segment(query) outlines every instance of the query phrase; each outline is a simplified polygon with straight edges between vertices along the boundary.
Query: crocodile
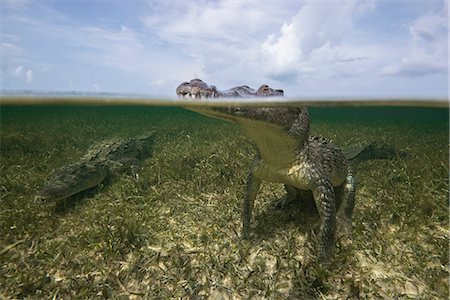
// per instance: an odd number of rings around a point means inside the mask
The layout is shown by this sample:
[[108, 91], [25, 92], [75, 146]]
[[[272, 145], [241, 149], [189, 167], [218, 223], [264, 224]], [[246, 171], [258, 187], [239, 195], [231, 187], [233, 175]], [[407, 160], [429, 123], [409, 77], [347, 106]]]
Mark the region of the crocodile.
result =
[[86, 154], [82, 158], [75, 162], [59, 168], [54, 171], [49, 179], [37, 193], [35, 200], [42, 201], [56, 201], [68, 198], [91, 188], [98, 186], [107, 178], [127, 171], [138, 178], [138, 171], [142, 164], [142, 161], [150, 156], [154, 138], [154, 131], [147, 134], [134, 138], [116, 138], [97, 143], [89, 147]]
[[[307, 108], [303, 107], [232, 107], [190, 107], [189, 109], [211, 117], [225, 120], [242, 126], [249, 137], [256, 143], [257, 153], [250, 167], [248, 174], [245, 194], [242, 209], [242, 238], [249, 239], [252, 210], [259, 189], [263, 180], [266, 181], [285, 184], [286, 193], [286, 199], [294, 199], [300, 192], [311, 191], [319, 214], [320, 224], [318, 236], [318, 256], [321, 264], [328, 264], [334, 255], [336, 236], [338, 229], [345, 236], [350, 237], [352, 220], [352, 214], [355, 203], [355, 182], [349, 160], [341, 149], [325, 138], [316, 136], [310, 136], [310, 120]], [[176, 90], [178, 96], [194, 98], [202, 97], [213, 98], [232, 95], [236, 97], [271, 96], [282, 96], [284, 91], [272, 89], [267, 85], [263, 85], [256, 91], [246, 86], [239, 86], [223, 92], [218, 92], [214, 86], [209, 86], [200, 79], [195, 79], [188, 82], [182, 83]], [[356, 156], [358, 151], [350, 151], [349, 155]], [[334, 192], [339, 189], [339, 193]]]
[[242, 85], [234, 87], [228, 90], [220, 91], [213, 85], [209, 85], [200, 79], [194, 79], [189, 82], [183, 82], [176, 88], [176, 92], [179, 97], [186, 98], [196, 99], [197, 98], [206, 98], [239, 97], [273, 97], [284, 96], [284, 91], [281, 89], [273, 89], [266, 84], [261, 85], [257, 90], [255, 90], [246, 85]]

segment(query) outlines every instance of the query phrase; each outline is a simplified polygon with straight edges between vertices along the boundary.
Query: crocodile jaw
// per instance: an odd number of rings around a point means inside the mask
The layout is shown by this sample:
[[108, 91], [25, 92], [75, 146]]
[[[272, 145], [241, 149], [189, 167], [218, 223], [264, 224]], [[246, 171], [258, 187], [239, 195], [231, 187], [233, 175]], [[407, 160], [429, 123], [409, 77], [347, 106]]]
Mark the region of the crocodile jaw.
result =
[[58, 201], [69, 197], [74, 195], [79, 192], [79, 189], [73, 188], [69, 189], [68, 190], [66, 186], [59, 185], [56, 185], [52, 186], [46, 186], [39, 190], [34, 199], [37, 201], [43, 202], [50, 201]]
[[262, 159], [273, 168], [280, 170], [290, 167], [295, 162], [297, 150], [304, 141], [300, 140], [289, 135], [286, 127], [293, 122], [289, 119], [284, 121], [276, 116], [271, 116], [269, 112], [275, 112], [264, 108], [257, 108], [221, 107], [212, 107], [206, 108], [198, 107], [192, 107], [188, 109], [216, 119], [220, 119], [238, 124], [243, 127], [247, 135], [256, 143]]
[[101, 183], [107, 176], [109, 170], [107, 166], [93, 166], [83, 162], [63, 167], [57, 171], [51, 180], [49, 180], [43, 188], [37, 192], [35, 199], [37, 201], [58, 201], [72, 196], [87, 189], [91, 188]]

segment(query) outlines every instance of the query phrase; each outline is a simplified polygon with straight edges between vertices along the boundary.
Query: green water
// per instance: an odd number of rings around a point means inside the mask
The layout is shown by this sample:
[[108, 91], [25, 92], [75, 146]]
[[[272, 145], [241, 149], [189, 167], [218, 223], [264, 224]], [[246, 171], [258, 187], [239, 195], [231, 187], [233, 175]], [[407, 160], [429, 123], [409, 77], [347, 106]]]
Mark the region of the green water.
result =
[[[218, 296], [241, 298], [255, 297], [276, 298], [294, 298], [323, 295], [344, 298], [357, 295], [368, 298], [416, 297], [430, 299], [448, 298], [448, 236], [449, 108], [377, 107], [331, 107], [310, 109], [312, 134], [327, 137], [340, 146], [371, 142], [383, 143], [406, 152], [408, 156], [363, 162], [356, 167], [357, 197], [354, 215], [353, 242], [350, 248], [338, 247], [334, 269], [325, 274], [312, 266], [308, 272], [301, 268], [305, 237], [310, 235], [311, 226], [307, 224], [311, 215], [296, 207], [287, 211], [273, 209], [271, 203], [283, 196], [283, 187], [272, 183], [265, 184], [255, 206], [252, 241], [243, 244], [239, 241], [241, 200], [243, 196], [246, 176], [255, 148], [237, 125], [205, 117], [177, 107], [131, 106], [1, 106], [0, 167], [0, 253], [1, 257], [0, 288], [6, 297], [50, 298], [54, 296], [65, 298], [121, 297], [174, 298]], [[35, 203], [34, 196], [54, 169], [78, 160], [91, 144], [114, 137], [135, 137], [151, 130], [157, 131], [153, 153], [144, 163], [139, 179], [123, 174], [110, 179], [98, 188], [67, 203]]]

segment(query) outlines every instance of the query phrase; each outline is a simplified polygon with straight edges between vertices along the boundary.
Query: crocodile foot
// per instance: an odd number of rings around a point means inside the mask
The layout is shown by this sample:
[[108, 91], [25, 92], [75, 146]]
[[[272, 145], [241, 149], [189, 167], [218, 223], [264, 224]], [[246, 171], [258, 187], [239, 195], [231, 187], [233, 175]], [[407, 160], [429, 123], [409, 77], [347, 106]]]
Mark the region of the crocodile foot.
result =
[[311, 211], [315, 210], [315, 205], [313, 197], [311, 191], [300, 190], [286, 187], [287, 192], [281, 199], [277, 200], [272, 203], [272, 207], [275, 209], [281, 209], [283, 210], [298, 204], [300, 206], [305, 210]]
[[281, 198], [282, 199], [276, 200], [272, 203], [272, 207], [275, 209], [283, 210], [289, 207], [294, 203], [296, 199], [295, 198], [288, 195], [286, 195]]

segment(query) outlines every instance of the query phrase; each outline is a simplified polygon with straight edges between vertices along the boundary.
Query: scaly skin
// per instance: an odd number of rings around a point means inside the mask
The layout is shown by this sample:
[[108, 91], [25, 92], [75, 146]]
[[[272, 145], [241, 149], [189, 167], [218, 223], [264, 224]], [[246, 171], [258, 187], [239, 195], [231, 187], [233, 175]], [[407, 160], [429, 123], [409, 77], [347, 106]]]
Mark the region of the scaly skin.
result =
[[[327, 264], [333, 256], [336, 241], [337, 219], [342, 227], [344, 233], [350, 235], [351, 229], [351, 220], [355, 199], [355, 184], [348, 160], [342, 151], [325, 138], [309, 136], [309, 115], [306, 108], [286, 108], [270, 107], [254, 108], [228, 107], [209, 107], [205, 108], [188, 108], [202, 114], [236, 123], [242, 126], [248, 135], [257, 144], [258, 152], [249, 170], [246, 191], [243, 203], [242, 218], [243, 222], [242, 237], [248, 239], [250, 232], [250, 224], [253, 207], [258, 191], [263, 180], [285, 184], [288, 198], [293, 198], [298, 193], [305, 191], [311, 191], [321, 220], [318, 238], [318, 251], [319, 261], [323, 264]], [[259, 93], [246, 86], [240, 86], [224, 92], [218, 92], [214, 86], [209, 86], [198, 78], [188, 82], [182, 83], [177, 89], [177, 96], [194, 98], [203, 97], [220, 97], [224, 95], [228, 96], [233, 93], [234, 97], [255, 96], [283, 96], [282, 90], [275, 90], [265, 85], [261, 87], [265, 92]], [[341, 188], [340, 199], [335, 198], [335, 188]], [[233, 92], [238, 90], [245, 92], [239, 93]]]
[[207, 98], [230, 97], [253, 97], [276, 96], [283, 96], [284, 94], [283, 90], [279, 89], [273, 89], [268, 86], [264, 84], [259, 87], [256, 91], [253, 89], [245, 85], [238, 86], [224, 91], [220, 91], [213, 85], [209, 86], [206, 83], [199, 79], [194, 79], [189, 82], [184, 82], [179, 85], [176, 90], [177, 95], [181, 97], [194, 99], [199, 98]]
[[96, 186], [106, 179], [107, 177], [129, 171], [137, 175], [136, 171], [141, 166], [141, 162], [150, 155], [154, 137], [153, 132], [145, 136], [129, 139], [122, 139], [118, 138], [102, 142], [94, 145], [89, 148], [87, 152], [79, 161], [60, 168], [54, 171], [53, 175], [38, 192], [35, 199], [44, 201], [64, 199]]

